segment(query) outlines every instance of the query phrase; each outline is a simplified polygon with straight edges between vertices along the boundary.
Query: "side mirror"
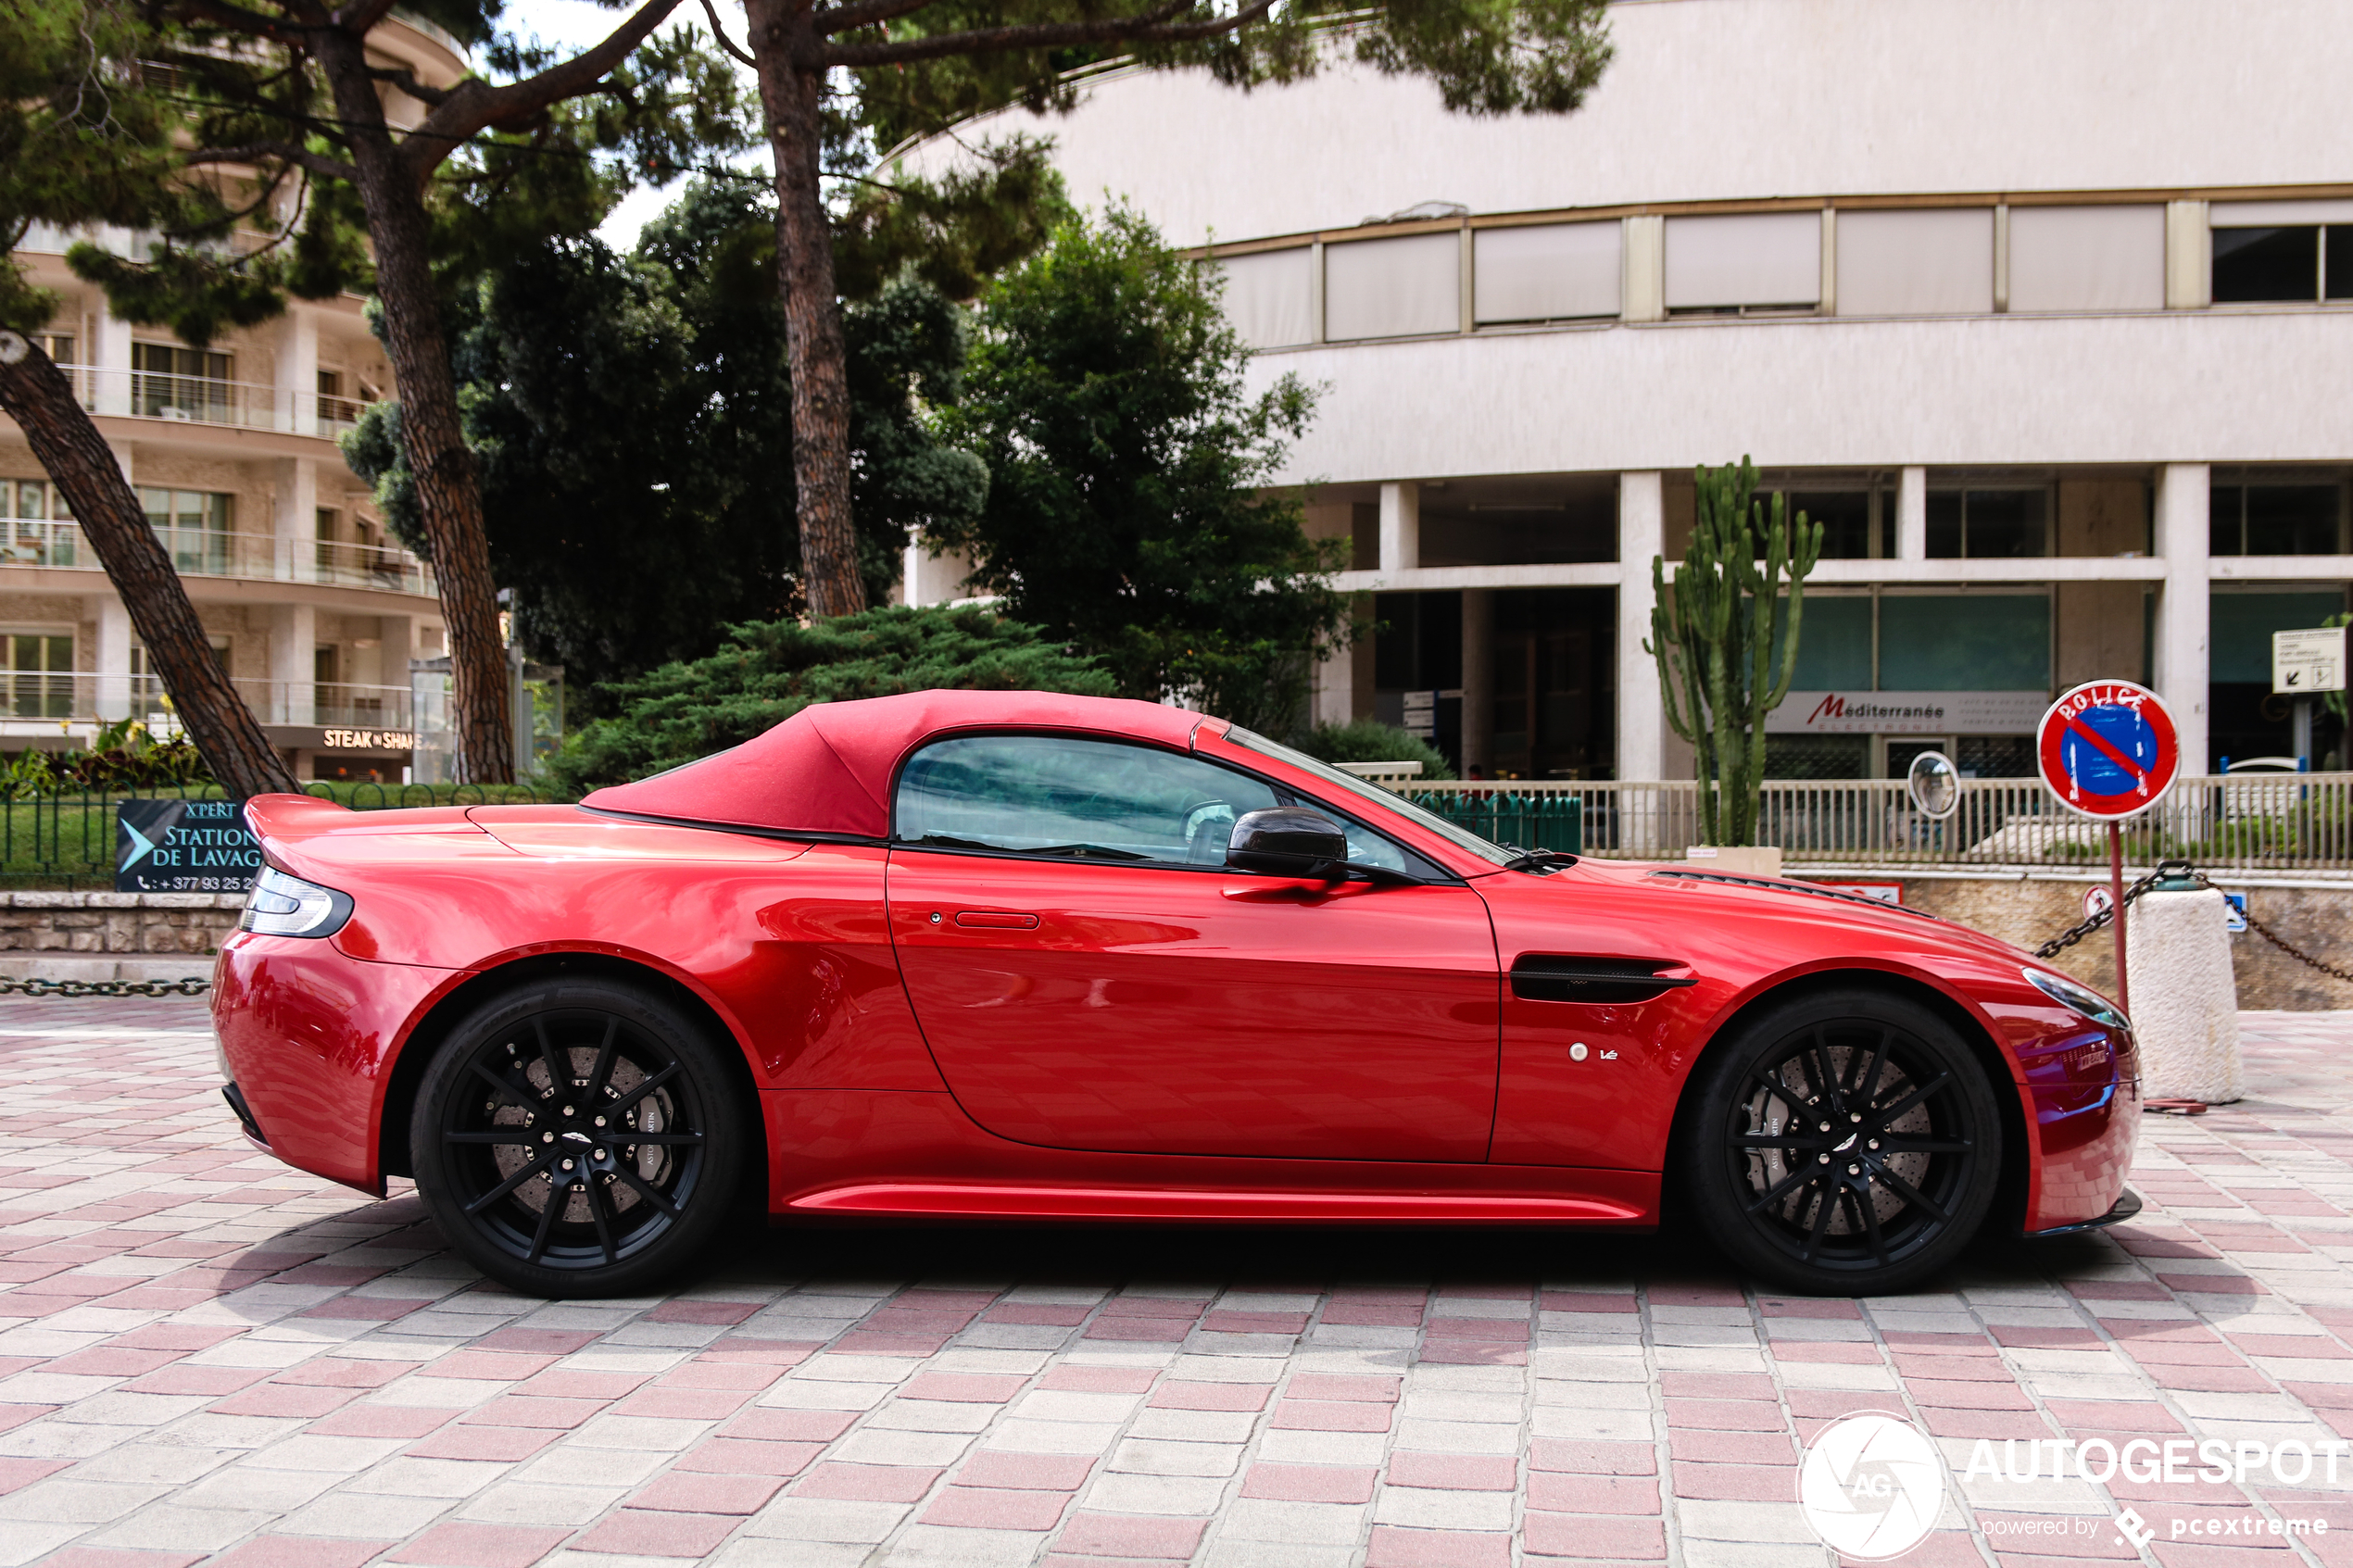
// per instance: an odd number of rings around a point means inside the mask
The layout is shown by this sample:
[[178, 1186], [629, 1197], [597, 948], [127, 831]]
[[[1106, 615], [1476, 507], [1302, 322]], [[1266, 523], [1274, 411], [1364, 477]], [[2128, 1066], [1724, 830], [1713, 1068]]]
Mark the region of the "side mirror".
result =
[[1340, 825], [1318, 811], [1300, 807], [1279, 807], [1246, 812], [1235, 822], [1225, 859], [1228, 869], [1263, 874], [1331, 879], [1349, 859], [1345, 833]]

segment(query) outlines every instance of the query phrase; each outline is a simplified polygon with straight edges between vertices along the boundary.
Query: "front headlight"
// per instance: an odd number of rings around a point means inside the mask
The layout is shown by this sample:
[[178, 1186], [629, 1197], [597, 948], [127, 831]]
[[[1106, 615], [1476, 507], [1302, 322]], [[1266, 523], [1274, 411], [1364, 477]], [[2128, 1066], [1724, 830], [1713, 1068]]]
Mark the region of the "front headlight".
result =
[[353, 910], [353, 900], [344, 893], [298, 879], [274, 868], [264, 867], [251, 890], [239, 922], [241, 929], [261, 935], [317, 938], [328, 937], [346, 923]]
[[2111, 1028], [2130, 1031], [2130, 1020], [2113, 1005], [2086, 987], [2062, 976], [2042, 971], [2029, 969], [2020, 971], [2025, 979], [2051, 998], [2094, 1022]]

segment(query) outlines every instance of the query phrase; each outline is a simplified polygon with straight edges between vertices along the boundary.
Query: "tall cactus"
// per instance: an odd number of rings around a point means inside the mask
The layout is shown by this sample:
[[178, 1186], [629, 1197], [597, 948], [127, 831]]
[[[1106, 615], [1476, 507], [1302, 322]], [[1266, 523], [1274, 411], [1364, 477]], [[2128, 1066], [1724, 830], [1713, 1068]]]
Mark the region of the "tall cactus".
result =
[[[1697, 515], [1684, 559], [1671, 583], [1666, 580], [1663, 557], [1654, 557], [1653, 636], [1643, 646], [1657, 662], [1665, 711], [1673, 730], [1694, 746], [1704, 842], [1723, 847], [1755, 844], [1766, 747], [1765, 719], [1789, 693], [1798, 645], [1804, 581], [1819, 559], [1823, 528], [1801, 511], [1791, 528], [1782, 495], [1754, 503], [1757, 471], [1745, 455], [1737, 468], [1696, 469]], [[1784, 570], [1789, 581], [1785, 605], [1780, 586]], [[1776, 638], [1780, 642], [1778, 671], [1774, 669]]]

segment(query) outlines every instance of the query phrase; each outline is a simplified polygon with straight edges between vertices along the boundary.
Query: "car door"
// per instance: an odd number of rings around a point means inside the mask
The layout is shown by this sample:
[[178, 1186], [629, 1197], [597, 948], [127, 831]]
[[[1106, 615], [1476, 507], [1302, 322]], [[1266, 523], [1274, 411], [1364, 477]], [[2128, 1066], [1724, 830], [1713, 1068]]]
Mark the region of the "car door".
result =
[[1351, 851], [1412, 870], [1329, 884], [1227, 872], [1224, 847], [1239, 815], [1292, 799], [1261, 779], [1184, 753], [1064, 734], [988, 734], [938, 740], [910, 758], [897, 784], [887, 891], [895, 949], [919, 1023], [948, 1085], [978, 1123], [1005, 1137], [1060, 1148], [1366, 1160], [1483, 1160], [1492, 1125], [1499, 1030], [1499, 973], [1486, 906], [1469, 887], [1356, 825]]

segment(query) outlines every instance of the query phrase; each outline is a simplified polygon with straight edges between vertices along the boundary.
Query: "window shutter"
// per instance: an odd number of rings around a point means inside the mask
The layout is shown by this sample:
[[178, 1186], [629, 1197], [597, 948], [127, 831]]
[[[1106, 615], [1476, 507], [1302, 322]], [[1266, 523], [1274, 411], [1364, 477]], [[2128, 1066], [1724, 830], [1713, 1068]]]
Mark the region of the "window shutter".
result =
[[1994, 214], [1990, 207], [1972, 208], [1840, 211], [1836, 222], [1837, 313], [1843, 316], [1900, 316], [1991, 313], [1994, 301]]
[[1326, 339], [1332, 342], [1459, 332], [1459, 232], [1326, 245]]
[[1821, 219], [1818, 212], [1804, 212], [1668, 218], [1666, 222], [1666, 304], [1669, 309], [1773, 305], [1811, 305], [1819, 301]]
[[1474, 239], [1474, 285], [1477, 322], [1487, 323], [1617, 316], [1620, 310], [1622, 223], [1603, 221], [1478, 230]]
[[1222, 257], [1218, 263], [1225, 279], [1224, 311], [1246, 345], [1255, 350], [1291, 346], [1314, 342], [1314, 306], [1313, 249], [1305, 246]]
[[2165, 302], [2165, 213], [2159, 205], [2134, 206], [2015, 207], [2010, 209], [2008, 307], [2013, 313], [2160, 309]]

